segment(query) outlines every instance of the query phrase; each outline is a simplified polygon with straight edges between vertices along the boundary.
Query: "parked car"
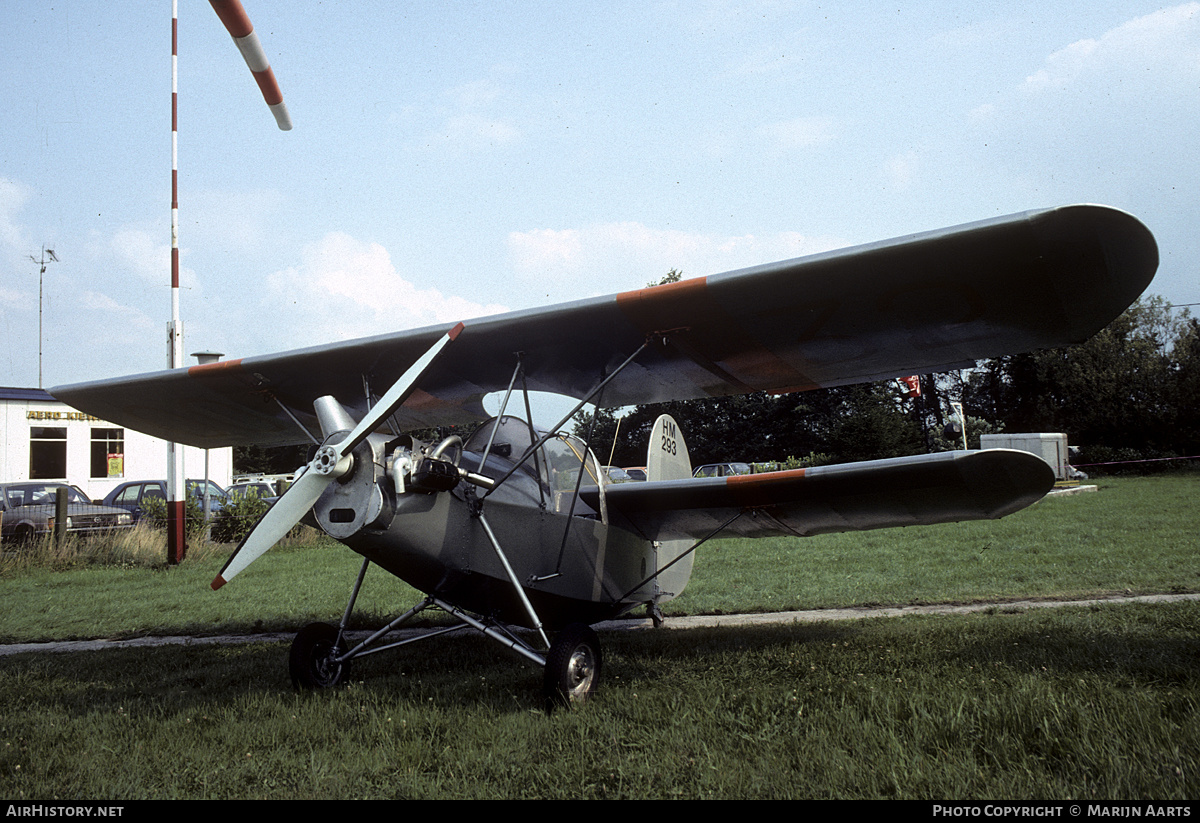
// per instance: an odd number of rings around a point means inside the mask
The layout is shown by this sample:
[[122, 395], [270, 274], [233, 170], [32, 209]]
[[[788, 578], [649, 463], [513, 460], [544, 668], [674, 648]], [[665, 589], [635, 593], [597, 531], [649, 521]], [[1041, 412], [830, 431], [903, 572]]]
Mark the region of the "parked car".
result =
[[67, 531], [71, 533], [89, 533], [129, 527], [133, 525], [133, 516], [124, 509], [95, 504], [78, 488], [67, 484], [34, 481], [0, 484], [0, 532], [4, 541], [22, 542], [53, 531], [55, 521], [58, 489], [67, 489]]
[[646, 467], [625, 467], [625, 471], [631, 480], [636, 481], [645, 481], [648, 479], [646, 469]]
[[[121, 508], [131, 512], [135, 523], [145, 514], [145, 504], [152, 499], [166, 500], [166, 481], [161, 480], [153, 481], [127, 481], [114, 488], [103, 500], [103, 505]], [[219, 511], [228, 499], [228, 494], [217, 484], [208, 480], [211, 512]], [[186, 480], [186, 490], [188, 497], [193, 497], [202, 502], [205, 480]]]
[[748, 463], [736, 462], [726, 463], [708, 464], [697, 467], [694, 471], [693, 476], [698, 478], [703, 477], [720, 477], [751, 474], [753, 470], [752, 466]]
[[632, 479], [624, 469], [616, 466], [606, 466], [602, 468], [607, 474], [610, 481], [614, 483], [630, 482]]
[[250, 482], [238, 482], [231, 485], [227, 491], [229, 498], [256, 496], [265, 500], [270, 503], [274, 503], [278, 499], [279, 494], [274, 484], [264, 481], [252, 481]]
[[227, 491], [232, 495], [238, 487], [245, 485], [266, 484], [272, 489], [266, 496], [279, 497], [283, 492], [295, 479], [295, 472], [280, 474], [257, 474], [239, 475], [234, 477], [231, 485]]

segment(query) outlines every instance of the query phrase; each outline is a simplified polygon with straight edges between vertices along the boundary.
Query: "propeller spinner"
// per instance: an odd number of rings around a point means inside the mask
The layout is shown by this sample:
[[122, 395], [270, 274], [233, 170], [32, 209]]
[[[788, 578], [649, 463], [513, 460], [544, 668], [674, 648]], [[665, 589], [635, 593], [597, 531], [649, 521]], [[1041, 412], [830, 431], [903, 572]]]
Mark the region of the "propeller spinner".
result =
[[372, 432], [406, 400], [415, 388], [416, 383], [446, 345], [455, 340], [464, 327], [460, 322], [442, 337], [395, 382], [380, 400], [344, 438], [337, 442], [322, 445], [309, 463], [284, 494], [266, 513], [241, 543], [211, 585], [212, 589], [217, 590], [283, 538], [315, 504], [330, 484], [352, 470], [355, 450]]

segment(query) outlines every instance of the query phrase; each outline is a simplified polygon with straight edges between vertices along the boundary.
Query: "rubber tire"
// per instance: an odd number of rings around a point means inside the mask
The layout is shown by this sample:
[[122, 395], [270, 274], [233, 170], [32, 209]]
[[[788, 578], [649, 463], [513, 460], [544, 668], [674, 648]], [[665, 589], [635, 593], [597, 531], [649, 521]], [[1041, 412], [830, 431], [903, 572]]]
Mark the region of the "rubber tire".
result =
[[298, 689], [314, 689], [331, 688], [345, 681], [349, 670], [349, 661], [340, 664], [330, 664], [329, 659], [335, 651], [338, 632], [336, 627], [323, 623], [314, 623], [306, 626], [297, 633], [290, 650], [289, 667], [293, 686]]
[[596, 634], [588, 625], [578, 623], [568, 625], [556, 636], [547, 655], [543, 686], [543, 694], [547, 710], [581, 704], [590, 699], [596, 692], [600, 679], [602, 668], [601, 648]]

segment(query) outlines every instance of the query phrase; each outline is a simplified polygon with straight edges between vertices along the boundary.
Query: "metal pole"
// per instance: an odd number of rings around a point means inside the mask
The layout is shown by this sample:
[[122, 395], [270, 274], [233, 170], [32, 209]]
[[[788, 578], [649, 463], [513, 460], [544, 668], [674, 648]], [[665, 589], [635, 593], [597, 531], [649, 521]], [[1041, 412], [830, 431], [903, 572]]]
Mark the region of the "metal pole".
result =
[[[290, 130], [292, 124], [281, 94], [258, 37], [238, 0], [210, 0], [211, 5], [233, 39], [249, 68], [281, 130]], [[168, 369], [183, 368], [183, 327], [179, 317], [178, 173], [177, 151], [178, 141], [177, 116], [178, 88], [177, 82], [178, 44], [178, 0], [172, 0], [172, 182], [171, 319], [168, 329]], [[178, 444], [168, 443], [167, 515], [168, 531], [168, 564], [181, 562], [186, 552], [184, 528], [185, 488], [182, 449]]]
[[[171, 141], [172, 163], [171, 192], [171, 319], [168, 328], [168, 369], [182, 368], [182, 331], [179, 315], [178, 174], [178, 125], [177, 121], [178, 101], [177, 67], [178, 59], [178, 0], [172, 0], [172, 84], [171, 115], [172, 134]], [[177, 443], [167, 442], [167, 560], [170, 565], [183, 561], [186, 553], [184, 487], [182, 457]]]
[[53, 249], [47, 249], [43, 245], [40, 259], [30, 256], [30, 259], [39, 264], [39, 346], [38, 369], [38, 388], [43, 388], [43, 371], [42, 367], [43, 355], [43, 283], [47, 262], [59, 262]]

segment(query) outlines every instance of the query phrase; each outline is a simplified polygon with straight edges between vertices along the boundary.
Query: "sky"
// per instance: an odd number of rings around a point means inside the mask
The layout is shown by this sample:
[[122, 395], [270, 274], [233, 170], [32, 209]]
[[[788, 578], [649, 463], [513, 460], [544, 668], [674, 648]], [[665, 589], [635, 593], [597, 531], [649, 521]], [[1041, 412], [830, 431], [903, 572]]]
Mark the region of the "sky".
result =
[[[1101, 202], [1136, 214], [1157, 235], [1162, 263], [1149, 291], [1177, 304], [1200, 303], [1200, 166], [1194, 156], [1200, 125], [1200, 3], [1111, 2], [821, 3], [774, 0], [608, 0], [604, 3], [243, 1], [278, 79], [295, 128], [279, 131], [234, 43], [206, 1], [179, 0], [179, 232], [185, 353], [206, 350], [244, 357], [640, 288], [677, 268], [690, 278], [1042, 207]], [[38, 386], [39, 260], [45, 247], [58, 257], [44, 273], [42, 364], [44, 387], [165, 369], [170, 312], [171, 180], [171, 2], [0, 1], [0, 90], [0, 386]]]

